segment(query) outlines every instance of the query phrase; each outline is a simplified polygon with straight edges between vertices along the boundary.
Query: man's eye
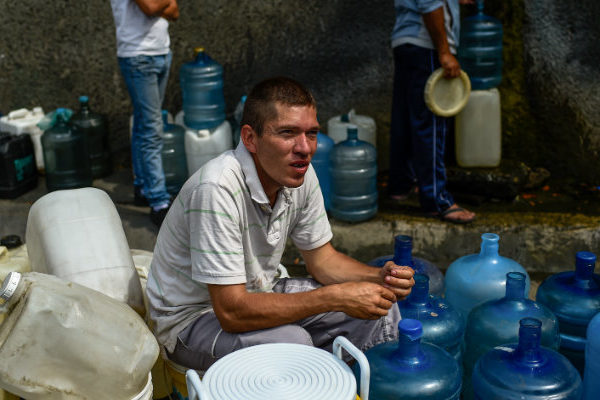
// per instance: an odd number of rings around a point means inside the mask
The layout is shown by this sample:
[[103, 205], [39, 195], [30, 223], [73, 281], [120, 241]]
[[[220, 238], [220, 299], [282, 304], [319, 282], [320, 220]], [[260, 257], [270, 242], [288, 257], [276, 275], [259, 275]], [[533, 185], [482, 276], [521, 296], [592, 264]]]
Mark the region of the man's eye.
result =
[[315, 140], [317, 139], [318, 131], [310, 131], [306, 133], [307, 137], [311, 139], [311, 140]]

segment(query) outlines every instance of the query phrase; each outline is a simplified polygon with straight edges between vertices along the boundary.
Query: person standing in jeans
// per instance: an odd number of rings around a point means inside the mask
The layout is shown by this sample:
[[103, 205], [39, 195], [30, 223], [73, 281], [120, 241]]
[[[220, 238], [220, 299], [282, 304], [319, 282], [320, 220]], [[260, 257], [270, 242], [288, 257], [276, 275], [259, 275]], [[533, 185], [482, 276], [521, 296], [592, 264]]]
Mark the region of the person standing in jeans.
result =
[[116, 28], [118, 62], [133, 104], [133, 122], [131, 142], [131, 151], [134, 176], [134, 197], [136, 206], [149, 204], [151, 221], [160, 226], [170, 206], [171, 198], [167, 191], [161, 157], [162, 141], [160, 134], [163, 128], [161, 111], [172, 58], [168, 29], [169, 21], [174, 21], [180, 16], [176, 0], [110, 0]]

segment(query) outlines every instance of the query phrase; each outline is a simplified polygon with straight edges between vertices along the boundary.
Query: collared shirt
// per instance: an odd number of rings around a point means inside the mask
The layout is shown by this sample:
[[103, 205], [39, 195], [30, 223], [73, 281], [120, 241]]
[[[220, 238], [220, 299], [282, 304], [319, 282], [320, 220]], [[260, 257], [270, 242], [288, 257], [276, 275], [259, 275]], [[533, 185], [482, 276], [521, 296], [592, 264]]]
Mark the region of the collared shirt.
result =
[[207, 284], [245, 284], [249, 292], [269, 292], [277, 281], [277, 270], [289, 236], [300, 250], [316, 249], [330, 241], [332, 234], [324, 206], [323, 199], [314, 169], [310, 166], [300, 188], [281, 188], [272, 208], [259, 180], [253, 160], [242, 141], [234, 151], [228, 151], [207, 163], [189, 178], [172, 205], [161, 227], [155, 248], [147, 289], [150, 312], [158, 339], [169, 351], [173, 351], [179, 333], [200, 315], [212, 309]]
[[392, 48], [404, 44], [411, 44], [430, 49], [436, 49], [424, 23], [422, 15], [433, 11], [441, 7], [444, 9], [444, 19], [447, 38], [451, 53], [456, 54], [456, 49], [459, 45], [460, 17], [459, 12], [460, 12], [458, 0], [395, 0], [396, 19], [393, 31], [391, 36], [392, 42]]

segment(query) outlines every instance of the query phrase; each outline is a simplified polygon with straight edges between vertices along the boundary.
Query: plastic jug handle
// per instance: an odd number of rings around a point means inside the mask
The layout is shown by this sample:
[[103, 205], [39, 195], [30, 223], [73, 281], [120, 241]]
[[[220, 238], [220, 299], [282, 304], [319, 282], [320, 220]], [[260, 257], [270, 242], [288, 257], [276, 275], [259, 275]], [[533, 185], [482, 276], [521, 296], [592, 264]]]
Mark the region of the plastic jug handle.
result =
[[334, 340], [333, 347], [333, 353], [342, 361], [342, 347], [357, 361], [360, 368], [360, 400], [368, 400], [370, 377], [370, 367], [367, 359], [363, 352], [362, 352], [351, 343], [348, 339], [343, 336], [339, 336]]
[[207, 400], [211, 399], [208, 396], [204, 386], [197, 372], [193, 369], [189, 369], [186, 373], [186, 382], [188, 393], [188, 400]]
[[25, 117], [29, 114], [29, 110], [25, 108], [21, 108], [23, 109], [20, 109], [9, 112], [8, 117], [9, 120], [16, 119], [24, 118]]

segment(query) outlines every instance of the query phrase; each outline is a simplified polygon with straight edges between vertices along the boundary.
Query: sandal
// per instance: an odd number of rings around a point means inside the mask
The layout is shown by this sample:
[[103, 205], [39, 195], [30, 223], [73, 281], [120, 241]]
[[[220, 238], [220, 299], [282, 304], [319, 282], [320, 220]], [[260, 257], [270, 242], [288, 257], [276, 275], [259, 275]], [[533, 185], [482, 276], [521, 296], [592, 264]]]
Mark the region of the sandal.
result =
[[443, 221], [458, 224], [466, 224], [470, 223], [474, 221], [476, 217], [474, 216], [468, 219], [460, 219], [450, 218], [448, 217], [454, 213], [468, 211], [461, 207], [455, 207], [453, 208], [449, 208], [445, 210], [440, 213], [433, 214], [432, 216], [436, 217]]

